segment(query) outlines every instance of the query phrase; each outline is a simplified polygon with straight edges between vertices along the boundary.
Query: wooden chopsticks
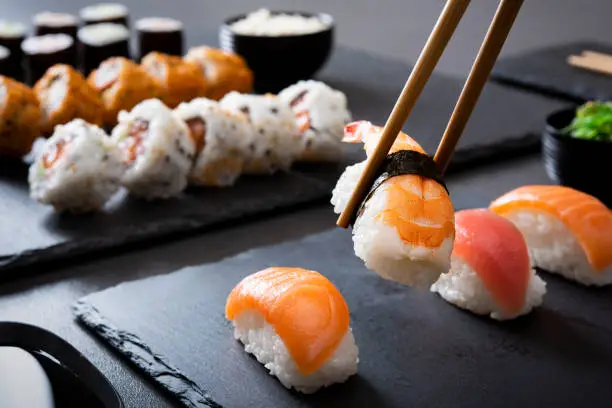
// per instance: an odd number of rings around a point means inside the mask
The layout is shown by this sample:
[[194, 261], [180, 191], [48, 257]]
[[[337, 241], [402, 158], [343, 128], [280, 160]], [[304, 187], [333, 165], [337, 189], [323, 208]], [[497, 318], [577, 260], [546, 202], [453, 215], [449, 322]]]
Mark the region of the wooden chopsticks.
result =
[[586, 50], [579, 55], [570, 55], [567, 60], [568, 64], [578, 68], [586, 69], [587, 70], [609, 75], [612, 75], [612, 55], [602, 53], [594, 51]]
[[[448, 0], [395, 105], [384, 128], [382, 135], [376, 149], [368, 159], [364, 170], [344, 210], [337, 221], [337, 225], [344, 228], [348, 227], [356, 210], [361, 203], [371, 187], [378, 169], [382, 164], [437, 64], [443, 52], [455, 31], [471, 0]], [[517, 15], [524, 0], [502, 0], [459, 99], [434, 159], [443, 173], [446, 168], [456, 145], [470, 116]]]

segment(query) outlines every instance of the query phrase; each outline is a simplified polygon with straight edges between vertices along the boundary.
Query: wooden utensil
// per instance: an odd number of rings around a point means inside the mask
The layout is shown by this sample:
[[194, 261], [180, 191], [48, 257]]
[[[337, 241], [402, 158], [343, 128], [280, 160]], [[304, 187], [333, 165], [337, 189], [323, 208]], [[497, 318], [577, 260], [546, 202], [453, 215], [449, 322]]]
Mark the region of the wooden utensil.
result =
[[567, 60], [568, 64], [575, 67], [607, 75], [612, 75], [612, 55], [602, 53], [588, 50], [584, 50], [580, 55], [570, 55]]
[[[367, 160], [365, 168], [344, 210], [336, 222], [339, 227], [347, 228], [351, 221], [356, 210], [370, 189], [377, 171], [382, 164], [420, 95], [467, 8], [471, 0], [448, 0], [395, 105], [385, 126], [379, 142], [374, 152]], [[524, 0], [502, 0], [476, 59], [434, 158], [442, 172], [446, 169], [456, 145], [474, 108], [488, 77]]]

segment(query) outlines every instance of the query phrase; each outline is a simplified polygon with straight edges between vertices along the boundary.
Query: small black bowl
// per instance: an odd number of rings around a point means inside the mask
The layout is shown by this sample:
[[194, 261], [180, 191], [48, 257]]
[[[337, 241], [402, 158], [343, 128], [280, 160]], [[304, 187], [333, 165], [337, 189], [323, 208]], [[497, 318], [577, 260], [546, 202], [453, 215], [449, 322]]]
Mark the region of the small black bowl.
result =
[[608, 208], [612, 208], [612, 189], [607, 181], [607, 175], [610, 171], [610, 160], [612, 160], [612, 142], [592, 141], [574, 138], [562, 134], [562, 130], [571, 123], [576, 113], [576, 107], [555, 112], [546, 119], [546, 127], [542, 141], [542, 154], [546, 172], [549, 178], [558, 184], [580, 190], [597, 198], [605, 204]]
[[246, 17], [246, 14], [232, 17], [226, 20], [219, 30], [219, 41], [222, 49], [233, 52], [243, 57], [254, 74], [254, 92], [259, 93], [277, 93], [284, 88], [298, 81], [312, 78], [325, 64], [330, 56], [334, 41], [334, 21], [330, 15], [304, 12], [271, 11], [272, 14], [288, 14], [320, 18], [328, 27], [321, 31], [306, 34], [275, 36], [260, 36], [237, 34], [231, 29], [231, 24]]

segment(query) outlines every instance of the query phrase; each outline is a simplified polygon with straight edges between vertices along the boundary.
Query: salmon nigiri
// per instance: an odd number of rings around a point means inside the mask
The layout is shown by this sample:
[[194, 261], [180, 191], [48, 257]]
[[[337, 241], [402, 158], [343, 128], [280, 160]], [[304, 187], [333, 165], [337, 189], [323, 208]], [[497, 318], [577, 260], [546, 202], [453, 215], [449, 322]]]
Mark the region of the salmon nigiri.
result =
[[455, 214], [455, 225], [456, 233], [452, 255], [450, 272], [442, 275], [431, 288], [432, 292], [438, 292], [442, 298], [455, 305], [481, 315], [488, 315], [495, 320], [508, 320], [528, 313], [535, 307], [540, 305], [546, 292], [546, 283], [537, 276], [531, 266], [527, 244], [520, 231], [512, 222], [486, 209], [461, 210]]
[[[454, 209], [448, 193], [443, 185], [433, 179], [417, 174], [399, 174], [386, 179], [365, 202], [353, 225], [353, 240], [356, 255], [364, 261], [366, 266], [385, 278], [410, 286], [420, 288], [429, 288], [441, 275], [449, 270], [454, 237]], [[366, 161], [348, 167], [340, 178], [333, 192], [331, 201], [336, 213], [341, 213], [346, 205], [364, 169]], [[366, 154], [371, 155], [380, 139], [383, 128], [364, 121], [358, 121], [345, 126], [345, 141], [354, 143], [363, 142]], [[412, 151], [425, 155], [425, 152], [419, 144], [404, 133], [400, 132], [389, 154], [405, 151]]]
[[569, 187], [530, 185], [515, 189], [501, 196], [490, 205], [491, 210], [511, 220], [522, 232], [528, 244], [534, 265], [547, 271], [561, 275], [568, 279], [587, 285], [603, 286], [612, 283], [612, 212], [600, 201], [592, 196]]
[[325, 386], [344, 381], [357, 372], [358, 351], [350, 325], [349, 309], [342, 295], [330, 281], [318, 272], [298, 268], [272, 267], [246, 277], [230, 293], [226, 305], [226, 317], [234, 323], [234, 336], [243, 343], [247, 352], [252, 354], [287, 388], [293, 387], [302, 393], [312, 393]]

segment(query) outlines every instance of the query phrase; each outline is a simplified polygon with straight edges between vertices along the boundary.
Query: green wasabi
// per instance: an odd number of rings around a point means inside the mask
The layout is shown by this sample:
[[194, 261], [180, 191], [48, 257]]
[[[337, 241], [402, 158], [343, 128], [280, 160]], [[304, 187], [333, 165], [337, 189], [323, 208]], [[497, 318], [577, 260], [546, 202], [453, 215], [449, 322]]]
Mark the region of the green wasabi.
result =
[[583, 105], [576, 110], [576, 115], [570, 125], [561, 131], [564, 135], [579, 139], [599, 141], [612, 142], [612, 102], [591, 101]]

